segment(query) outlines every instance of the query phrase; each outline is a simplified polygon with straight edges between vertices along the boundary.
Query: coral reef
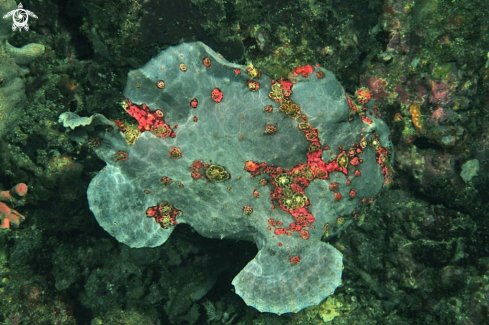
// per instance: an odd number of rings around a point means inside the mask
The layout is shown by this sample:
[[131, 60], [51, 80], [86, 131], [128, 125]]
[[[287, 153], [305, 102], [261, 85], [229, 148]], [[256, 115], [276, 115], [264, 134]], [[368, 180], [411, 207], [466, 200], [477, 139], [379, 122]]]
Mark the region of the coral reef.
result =
[[[0, 138], [13, 129], [16, 125], [25, 108], [26, 101], [25, 87], [23, 77], [30, 72], [25, 66], [39, 58], [43, 55], [45, 49], [43, 45], [35, 43], [28, 44], [20, 48], [17, 48], [9, 44], [8, 39], [12, 33], [12, 19], [4, 19], [10, 17], [4, 17], [0, 22], [0, 74], [1, 78], [0, 93]], [[0, 13], [6, 13], [16, 10], [17, 6], [14, 0], [0, 1]]]

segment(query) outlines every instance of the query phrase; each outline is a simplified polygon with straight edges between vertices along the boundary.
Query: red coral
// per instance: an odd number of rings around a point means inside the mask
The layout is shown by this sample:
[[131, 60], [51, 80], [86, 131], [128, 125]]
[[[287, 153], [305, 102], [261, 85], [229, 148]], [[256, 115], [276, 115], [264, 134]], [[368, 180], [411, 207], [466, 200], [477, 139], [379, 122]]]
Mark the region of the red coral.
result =
[[203, 59], [203, 63], [206, 67], [210, 67], [211, 66], [211, 62], [210, 58], [206, 57]]
[[246, 215], [251, 215], [253, 213], [253, 209], [249, 206], [244, 206], [243, 209], [243, 213]]
[[294, 69], [292, 73], [295, 76], [293, 77], [298, 77], [299, 75], [303, 77], [308, 78], [308, 75], [314, 72], [314, 67], [311, 65], [307, 65], [303, 66], [300, 66]]
[[154, 218], [155, 220], [162, 228], [167, 229], [170, 227], [174, 226], [178, 223], [176, 219], [178, 215], [182, 213], [182, 212], [174, 207], [168, 202], [165, 201], [155, 206], [148, 207], [146, 211], [146, 216], [149, 218]]
[[165, 82], [163, 80], [159, 80], [156, 85], [157, 85], [157, 88], [162, 89], [166, 88], [165, 87]]
[[127, 113], [137, 120], [138, 124], [138, 129], [142, 132], [146, 131], [150, 131], [154, 132], [156, 136], [163, 138], [170, 137], [175, 137], [175, 134], [169, 125], [165, 123], [164, 116], [163, 112], [159, 110], [151, 112], [146, 104], [137, 105], [126, 99], [125, 102], [125, 108]]
[[353, 189], [351, 189], [349, 194], [352, 198], [356, 196], [356, 191]]
[[281, 86], [282, 91], [285, 98], [288, 99], [292, 93], [292, 88], [293, 84], [289, 80], [285, 80], [283, 79], [279, 81], [279, 83]]
[[[11, 208], [4, 203], [0, 202], [0, 214], [3, 218], [2, 225], [1, 227], [4, 229], [10, 228], [11, 224], [18, 228], [20, 221], [26, 220], [24, 216], [15, 210]], [[8, 201], [12, 201], [16, 199], [20, 199], [26, 195], [28, 191], [27, 185], [23, 183], [19, 183], [13, 187], [10, 191], [0, 191], [0, 201]]]
[[218, 88], [214, 88], [212, 91], [211, 95], [212, 101], [213, 99], [216, 103], [220, 103], [222, 101], [223, 97], [223, 92]]
[[182, 156], [182, 150], [177, 147], [172, 147], [169, 152], [169, 156], [174, 159], [180, 159]]
[[297, 256], [294, 256], [290, 258], [290, 262], [292, 265], [296, 265], [300, 263], [300, 261], [301, 257], [299, 255], [295, 255]]
[[252, 80], [249, 80], [247, 83], [248, 89], [251, 91], [258, 91], [260, 87], [260, 83], [256, 81]]
[[367, 104], [370, 100], [372, 97], [372, 95], [369, 89], [365, 87], [362, 87], [358, 89], [357, 90], [355, 93], [357, 100], [363, 105]]
[[268, 166], [264, 163], [257, 163], [253, 161], [249, 160], [250, 161], [246, 161], [245, 164], [244, 170], [250, 173], [252, 176], [253, 177], [256, 175], [260, 174], [260, 169], [267, 167]]

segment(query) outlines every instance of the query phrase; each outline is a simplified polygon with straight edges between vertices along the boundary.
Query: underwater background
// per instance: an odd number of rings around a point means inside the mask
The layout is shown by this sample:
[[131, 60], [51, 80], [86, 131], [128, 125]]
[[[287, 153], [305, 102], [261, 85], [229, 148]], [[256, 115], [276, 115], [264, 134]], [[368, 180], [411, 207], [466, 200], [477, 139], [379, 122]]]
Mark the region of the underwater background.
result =
[[[28, 185], [27, 195], [0, 194], [0, 214], [6, 219], [0, 232], [0, 324], [421, 324], [483, 324], [489, 322], [489, 180], [489, 3], [485, 0], [286, 1], [196, 0], [185, 1], [123, 0], [118, 2], [27, 0], [22, 7], [38, 16], [28, 18], [28, 29], [12, 31], [12, 16], [0, 20], [0, 190], [7, 191], [20, 182]], [[247, 306], [233, 290], [232, 279], [258, 252], [253, 242], [209, 239], [198, 235], [190, 226], [180, 225], [166, 243], [160, 247], [134, 249], [118, 242], [100, 227], [89, 208], [86, 193], [89, 182], [105, 165], [88, 146], [70, 140], [57, 117], [66, 111], [88, 116], [98, 113], [127, 124], [136, 123], [121, 106], [128, 71], [139, 68], [167, 47], [193, 41], [202, 41], [230, 61], [245, 65], [252, 64], [272, 78], [286, 77], [297, 65], [318, 64], [333, 72], [348, 93], [353, 94], [359, 87], [369, 87], [379, 115], [389, 127], [394, 148], [394, 182], [382, 191], [380, 197], [344, 231], [328, 241], [343, 254], [344, 267], [341, 286], [320, 305], [307, 308], [295, 314], [273, 315]], [[0, 17], [18, 8], [14, 0], [0, 0]]]

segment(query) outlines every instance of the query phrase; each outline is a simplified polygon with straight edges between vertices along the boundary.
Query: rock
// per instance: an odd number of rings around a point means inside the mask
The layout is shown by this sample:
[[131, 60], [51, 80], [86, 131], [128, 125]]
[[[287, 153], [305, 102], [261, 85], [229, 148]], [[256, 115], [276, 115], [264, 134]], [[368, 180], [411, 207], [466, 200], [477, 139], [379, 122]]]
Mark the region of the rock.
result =
[[479, 168], [480, 168], [478, 159], [473, 159], [468, 161], [462, 165], [462, 170], [460, 174], [465, 183], [471, 181], [474, 176], [478, 176]]

